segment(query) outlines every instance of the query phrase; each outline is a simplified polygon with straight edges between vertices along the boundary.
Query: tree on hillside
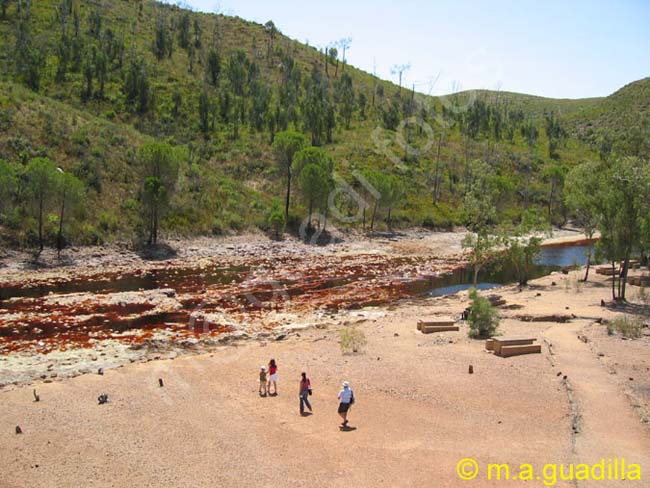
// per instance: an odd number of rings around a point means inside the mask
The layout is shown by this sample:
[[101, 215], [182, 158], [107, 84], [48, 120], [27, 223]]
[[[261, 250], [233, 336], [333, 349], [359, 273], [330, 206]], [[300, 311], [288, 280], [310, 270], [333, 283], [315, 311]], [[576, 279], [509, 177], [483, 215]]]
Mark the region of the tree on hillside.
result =
[[207, 63], [206, 68], [206, 73], [208, 81], [211, 85], [215, 87], [218, 85], [221, 68], [221, 61], [219, 55], [215, 49], [211, 49], [208, 55]]
[[18, 180], [15, 167], [9, 163], [1, 159], [0, 160], [0, 202], [3, 202], [0, 206], [0, 220], [12, 206], [14, 194], [18, 184]]
[[550, 158], [555, 160], [559, 159], [559, 154], [557, 153], [557, 149], [563, 142], [567, 136], [566, 132], [553, 112], [545, 113], [545, 129], [548, 141], [548, 154]]
[[39, 91], [41, 79], [41, 72], [45, 64], [45, 51], [34, 46], [30, 28], [31, 18], [31, 3], [19, 3], [18, 6], [16, 26], [16, 40], [13, 54], [15, 62], [16, 73], [19, 80], [34, 91]]
[[547, 215], [549, 224], [553, 224], [553, 206], [556, 201], [556, 199], [561, 206], [562, 202], [561, 194], [564, 187], [565, 177], [568, 169], [563, 165], [557, 162], [553, 162], [543, 169], [542, 177], [548, 182], [549, 188], [549, 193], [547, 203]]
[[178, 40], [179, 46], [183, 49], [187, 50], [190, 44], [190, 17], [188, 12], [184, 12], [179, 21], [178, 26]]
[[326, 204], [328, 195], [333, 187], [332, 176], [334, 165], [333, 159], [324, 149], [317, 147], [307, 147], [295, 154], [293, 164], [292, 171], [299, 176], [299, 186], [304, 198], [308, 202], [309, 212], [308, 229], [311, 229], [311, 218], [314, 207], [320, 208], [327, 214]]
[[401, 95], [402, 83], [402, 78], [404, 73], [408, 71], [411, 67], [410, 63], [405, 63], [407, 64], [395, 65], [391, 68], [391, 74], [399, 76], [398, 77], [399, 92]]
[[495, 192], [492, 167], [481, 161], [474, 161], [470, 167], [470, 179], [463, 203], [463, 223], [469, 232], [462, 241], [463, 248], [469, 250], [468, 258], [473, 269], [473, 284], [477, 287], [479, 271], [494, 257], [499, 240], [496, 228], [497, 218], [495, 206]]
[[352, 38], [351, 37], [347, 37], [340, 40], [339, 40], [338, 44], [339, 46], [342, 50], [342, 59], [343, 65], [342, 70], [343, 72], [345, 71], [346, 61], [347, 63], [346, 54], [347, 51], [350, 47], [352, 42]]
[[154, 54], [159, 61], [167, 57], [171, 57], [173, 50], [173, 39], [171, 35], [167, 20], [164, 15], [159, 15], [155, 27], [153, 49]]
[[200, 129], [203, 134], [208, 134], [210, 129], [209, 125], [210, 111], [210, 105], [209, 96], [205, 90], [200, 93], [199, 99], [199, 104], [198, 108], [199, 114]]
[[270, 65], [271, 61], [272, 63], [274, 48], [274, 41], [277, 34], [277, 30], [273, 21], [269, 20], [264, 25], [264, 29], [268, 37], [267, 44], [267, 59]]
[[292, 169], [298, 175], [306, 165], [313, 164], [324, 169], [325, 172], [330, 175], [333, 173], [334, 166], [334, 162], [331, 156], [323, 148], [311, 146], [313, 147], [305, 147], [294, 155]]
[[285, 218], [288, 220], [290, 201], [292, 173], [292, 168], [294, 156], [307, 145], [307, 141], [304, 135], [291, 131], [284, 131], [276, 134], [274, 139], [273, 146], [274, 153], [281, 170], [286, 178]]
[[39, 255], [44, 247], [44, 234], [43, 229], [45, 216], [52, 208], [57, 189], [58, 171], [54, 162], [47, 158], [39, 158], [41, 157], [30, 160], [25, 171], [27, 190], [30, 199], [31, 207], [34, 216], [37, 220], [38, 228], [38, 235]]
[[350, 124], [355, 105], [355, 96], [352, 79], [349, 74], [343, 73], [337, 85], [337, 97], [340, 104], [340, 114], [344, 121], [346, 129], [350, 130]]
[[601, 164], [588, 162], [574, 167], [568, 174], [566, 178], [565, 186], [567, 190], [565, 198], [566, 205], [576, 218], [577, 224], [581, 226], [584, 230], [585, 235], [589, 240], [587, 257], [587, 264], [583, 281], [587, 281], [589, 275], [593, 244], [592, 246], [591, 242], [598, 226], [598, 210], [601, 203], [599, 194], [602, 176], [601, 171]]
[[148, 111], [151, 100], [151, 96], [148, 67], [144, 59], [134, 55], [131, 60], [124, 79], [123, 90], [126, 97], [126, 102], [133, 110], [143, 114]]
[[298, 180], [299, 187], [308, 207], [308, 221], [307, 230], [310, 231], [312, 227], [312, 216], [314, 207], [320, 206], [327, 200], [327, 196], [329, 192], [329, 182], [331, 178], [329, 178], [324, 168], [316, 164], [309, 163], [301, 169]]
[[386, 207], [387, 210], [386, 223], [388, 230], [392, 232], [392, 211], [396, 205], [402, 201], [405, 194], [403, 185], [400, 179], [394, 175], [388, 175], [383, 179], [379, 190], [381, 194], [381, 204]]
[[1, 17], [0, 17], [3, 21], [7, 19], [7, 10], [11, 0], [0, 0], [0, 5]]
[[157, 245], [160, 220], [175, 190], [178, 173], [180, 155], [178, 148], [174, 148], [167, 143], [153, 142], [141, 146], [139, 153], [139, 158], [142, 169], [142, 195], [143, 211], [148, 234], [147, 245]]
[[84, 185], [77, 177], [70, 173], [64, 172], [59, 169], [58, 178], [56, 183], [57, 187], [59, 212], [59, 226], [57, 234], [56, 245], [59, 255], [65, 244], [64, 231], [64, 225], [65, 217], [76, 208], [81, 201], [84, 191]]

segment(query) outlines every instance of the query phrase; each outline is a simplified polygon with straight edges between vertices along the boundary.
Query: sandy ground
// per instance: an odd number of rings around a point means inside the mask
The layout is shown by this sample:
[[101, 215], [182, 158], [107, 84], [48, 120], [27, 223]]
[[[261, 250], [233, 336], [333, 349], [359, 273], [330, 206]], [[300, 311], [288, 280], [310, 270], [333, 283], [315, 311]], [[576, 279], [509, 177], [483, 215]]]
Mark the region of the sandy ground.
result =
[[[458, 316], [467, 304], [466, 294], [408, 301], [349, 312], [346, 320], [336, 320], [290, 334], [283, 340], [242, 341], [201, 354], [135, 364], [45, 384], [0, 391], [0, 487], [53, 486], [335, 486], [477, 486], [545, 486], [541, 478], [530, 482], [487, 480], [486, 463], [510, 463], [512, 475], [522, 463], [531, 463], [539, 476], [545, 463], [598, 463], [603, 458], [621, 458], [641, 466], [642, 481], [558, 481], [552, 486], [581, 487], [650, 487], [650, 331], [645, 327], [642, 339], [628, 340], [609, 335], [597, 319], [613, 319], [620, 311], [599, 305], [610, 296], [606, 277], [593, 274], [589, 284], [579, 285], [577, 271], [566, 275], [557, 273], [536, 281], [522, 291], [513, 285], [497, 291], [508, 301], [502, 311], [501, 334], [534, 336], [544, 345], [540, 354], [501, 359], [484, 350], [484, 342], [467, 339], [467, 325], [462, 322], [461, 331], [424, 335], [415, 329], [418, 318]], [[257, 395], [257, 372], [272, 356], [278, 360], [280, 371], [279, 396], [262, 398]], [[339, 431], [336, 394], [343, 379], [350, 381], [358, 399], [350, 414], [352, 431]], [[338, 331], [354, 325], [365, 333], [368, 343], [359, 354], [341, 354]], [[302, 370], [312, 378], [314, 415], [301, 417], [298, 411], [298, 381]], [[479, 463], [479, 475], [472, 482], [459, 480], [455, 465], [467, 456]], [[109, 404], [97, 405], [98, 394], [109, 394]], [[565, 323], [553, 322], [549, 315], [564, 316]], [[32, 387], [36, 387], [40, 402], [34, 402]], [[547, 321], [527, 321], [545, 316]], [[18, 424], [24, 433], [14, 433]]]

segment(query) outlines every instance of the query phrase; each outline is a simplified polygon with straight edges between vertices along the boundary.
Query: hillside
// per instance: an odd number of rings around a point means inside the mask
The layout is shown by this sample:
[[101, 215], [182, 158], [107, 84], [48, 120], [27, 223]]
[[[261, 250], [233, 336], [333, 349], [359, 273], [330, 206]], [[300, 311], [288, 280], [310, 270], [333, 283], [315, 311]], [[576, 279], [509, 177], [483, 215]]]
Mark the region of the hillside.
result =
[[[155, 139], [185, 148], [175, 187], [162, 221], [163, 232], [177, 234], [217, 234], [254, 226], [267, 229], [269, 212], [284, 194], [285, 182], [270, 144], [280, 130], [298, 130], [333, 157], [335, 176], [355, 189], [363, 186], [356, 175], [377, 173], [394, 176], [401, 186], [394, 201], [378, 200], [377, 227], [423, 225], [441, 228], [460, 223], [464, 187], [470, 182], [472, 161], [479, 158], [491, 166], [500, 187], [499, 212], [505, 219], [517, 219], [523, 208], [544, 209], [549, 219], [558, 223], [567, 219], [555, 175], [582, 161], [599, 157], [603, 138], [612, 137], [611, 151], [628, 151], [630, 144], [618, 144], [617, 138], [635, 128], [648, 132], [648, 79], [629, 85], [608, 98], [564, 101], [511, 93], [475, 92], [437, 98], [414, 93], [345, 64], [341, 52], [325, 53], [282, 35], [270, 24], [264, 26], [233, 17], [193, 12], [147, 0], [41, 0], [36, 2], [10, 1], [0, 24], [0, 156], [20, 174], [33, 157], [47, 157], [83, 182], [86, 202], [69, 222], [68, 239], [78, 244], [141, 239], [143, 232], [143, 169], [138, 153], [140, 146]], [[32, 245], [35, 237], [35, 218], [19, 189], [11, 194], [9, 209], [0, 213], [0, 233], [15, 245]], [[307, 200], [295, 187], [288, 226], [295, 229], [307, 213]], [[335, 203], [341, 214], [350, 216], [356, 213], [355, 203], [340, 197]], [[56, 211], [53, 205], [46, 223], [50, 243], [56, 230]], [[358, 219], [338, 220], [337, 226], [362, 226]], [[413, 150], [405, 150], [403, 138]]]

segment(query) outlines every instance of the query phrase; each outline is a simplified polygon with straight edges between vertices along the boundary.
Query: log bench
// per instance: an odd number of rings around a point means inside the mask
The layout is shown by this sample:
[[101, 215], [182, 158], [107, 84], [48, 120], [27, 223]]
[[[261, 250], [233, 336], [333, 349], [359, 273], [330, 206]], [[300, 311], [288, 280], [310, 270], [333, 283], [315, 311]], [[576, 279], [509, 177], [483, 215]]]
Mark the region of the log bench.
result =
[[541, 353], [541, 344], [526, 344], [524, 345], [516, 345], [502, 346], [498, 355], [501, 357], [509, 357], [519, 355]]
[[614, 269], [614, 270], [610, 267], [598, 267], [600, 268], [596, 268], [596, 273], [600, 275], [609, 276], [611, 276], [615, 274], [618, 274], [618, 269]]
[[419, 320], [417, 324], [417, 329], [421, 331], [423, 327], [450, 327], [455, 326], [456, 322], [454, 319], [439, 319], [437, 320], [425, 321]]
[[532, 345], [537, 338], [523, 337], [503, 337], [501, 338], [493, 338], [493, 350], [496, 355], [501, 355], [501, 351], [503, 347], [516, 346]]
[[627, 281], [628, 284], [636, 286], [650, 286], [650, 276], [641, 275], [639, 276], [628, 276]]
[[459, 331], [459, 327], [457, 326], [425, 326], [427, 325], [420, 327], [420, 331], [424, 334], [428, 334], [431, 333], [449, 331]]

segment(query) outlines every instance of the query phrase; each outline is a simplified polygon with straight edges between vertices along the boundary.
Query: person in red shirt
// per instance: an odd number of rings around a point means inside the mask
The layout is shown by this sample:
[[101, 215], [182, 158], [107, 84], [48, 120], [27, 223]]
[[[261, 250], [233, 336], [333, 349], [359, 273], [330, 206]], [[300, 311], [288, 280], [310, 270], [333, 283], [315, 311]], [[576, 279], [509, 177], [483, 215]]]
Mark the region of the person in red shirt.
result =
[[304, 407], [306, 406], [312, 413], [312, 407], [307, 396], [311, 395], [311, 386], [310, 379], [307, 377], [305, 372], [302, 372], [301, 377], [299, 392], [300, 402], [300, 414], [303, 415], [305, 414]]
[[[271, 359], [269, 363], [268, 368], [269, 377], [267, 385], [267, 391], [269, 395], [277, 396], [277, 389], [278, 373], [277, 375], [278, 368], [275, 359]], [[273, 384], [273, 394], [271, 391], [271, 384]]]

